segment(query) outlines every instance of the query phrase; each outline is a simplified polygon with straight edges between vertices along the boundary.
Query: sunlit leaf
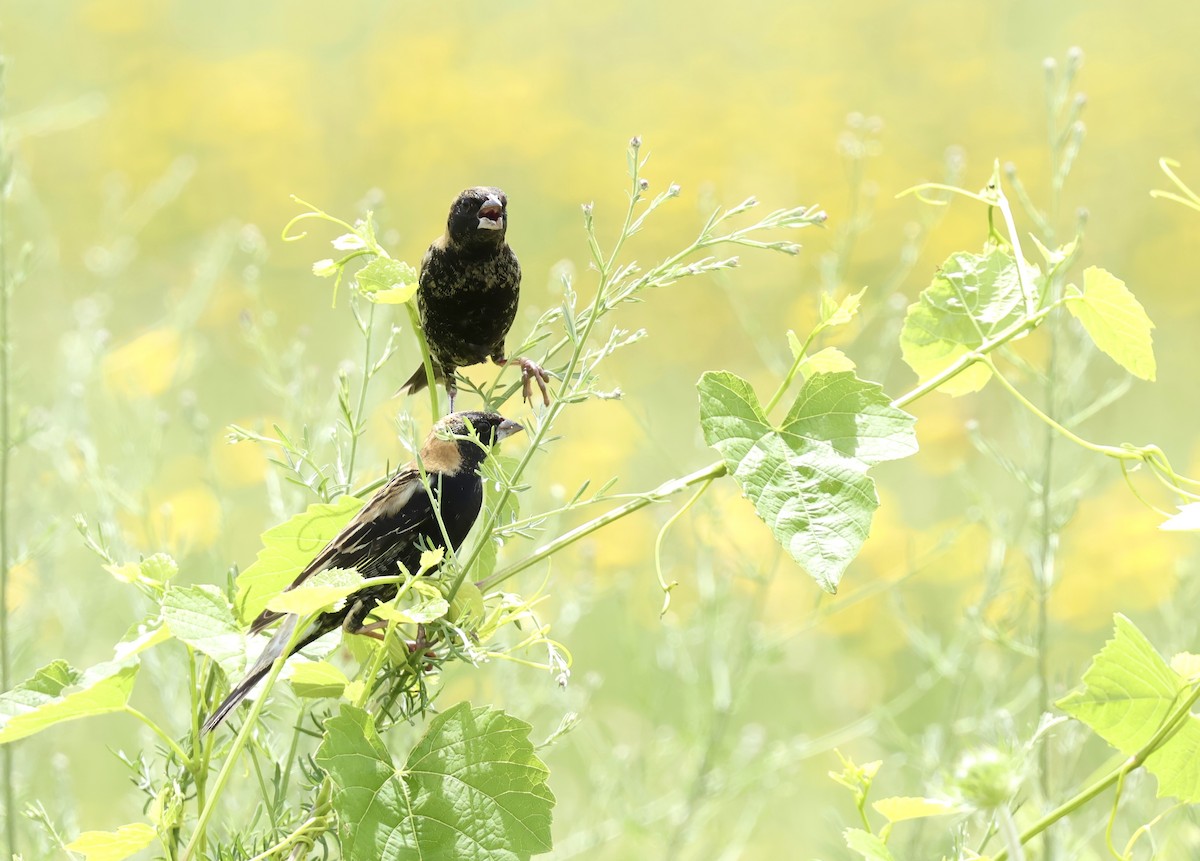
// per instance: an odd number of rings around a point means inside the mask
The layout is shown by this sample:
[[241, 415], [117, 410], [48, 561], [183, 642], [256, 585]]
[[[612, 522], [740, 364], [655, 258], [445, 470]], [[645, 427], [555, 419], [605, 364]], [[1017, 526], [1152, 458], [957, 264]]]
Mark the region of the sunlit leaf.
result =
[[1152, 381], [1156, 378], [1156, 367], [1151, 334], [1154, 325], [1141, 305], [1120, 279], [1103, 269], [1093, 266], [1084, 270], [1082, 292], [1072, 284], [1067, 289], [1067, 308], [1081, 323], [1098, 348], [1111, 357], [1128, 372], [1141, 379]]
[[878, 463], [909, 456], [918, 450], [911, 416], [893, 407], [878, 385], [860, 380], [848, 372], [815, 375], [806, 381], [780, 428], [771, 425], [748, 382], [728, 372], [707, 372], [699, 380], [701, 422], [706, 441], [721, 453], [731, 474], [782, 545], [826, 591], [835, 591], [844, 571], [865, 541], [878, 500], [867, 468]]
[[835, 347], [826, 347], [814, 354], [805, 358], [798, 368], [803, 377], [809, 377], [816, 374], [852, 371], [856, 368], [855, 362]]
[[288, 680], [297, 695], [306, 698], [333, 698], [340, 697], [349, 683], [349, 679], [339, 668], [325, 661], [293, 662], [287, 665]]
[[334, 608], [362, 586], [363, 578], [355, 570], [335, 569], [323, 570], [307, 579], [296, 588], [279, 593], [268, 600], [267, 609], [277, 612], [291, 613], [303, 616]]
[[43, 667], [31, 678], [15, 688], [0, 695], [0, 743], [7, 743], [36, 733], [62, 722], [124, 710], [131, 694], [138, 669], [137, 662], [124, 663], [112, 662], [96, 665], [81, 673], [60, 660]]
[[1200, 678], [1200, 655], [1187, 652], [1181, 652], [1172, 657], [1170, 663], [1171, 668], [1184, 680]]
[[266, 531], [262, 536], [263, 546], [253, 564], [240, 573], [237, 579], [237, 609], [241, 619], [248, 622], [265, 609], [269, 599], [287, 586], [346, 524], [363, 505], [363, 501], [351, 496], [344, 496], [331, 504], [313, 504], [304, 512]]
[[821, 321], [827, 327], [834, 327], [844, 325], [852, 321], [859, 309], [862, 297], [868, 288], [864, 287], [857, 292], [849, 295], [838, 301], [828, 294], [821, 294]]
[[122, 662], [146, 650], [171, 639], [172, 635], [170, 631], [162, 621], [159, 613], [133, 625], [114, 649], [114, 661]]
[[528, 737], [531, 726], [493, 708], [472, 708], [463, 701], [433, 719], [399, 771], [364, 710], [347, 705], [325, 723], [325, 735], [316, 758], [340, 790], [333, 795], [342, 831], [341, 849], [347, 861], [412, 861], [442, 858], [469, 861], [520, 861], [551, 850], [551, 811], [555, 799], [545, 783], [549, 772], [536, 756]]
[[149, 845], [156, 838], [156, 829], [147, 823], [135, 823], [119, 827], [115, 832], [93, 831], [84, 832], [76, 839], [67, 844], [65, 848], [72, 852], [84, 854], [86, 861], [123, 861]]
[[244, 672], [246, 663], [246, 639], [234, 617], [232, 608], [221, 590], [211, 584], [168, 589], [162, 600], [162, 618], [174, 636], [215, 661], [228, 678], [237, 678]]
[[[1094, 658], [1083, 677], [1084, 687], [1057, 702], [1061, 709], [1081, 721], [1123, 754], [1131, 755], [1147, 744], [1179, 703], [1179, 696], [1186, 686], [1185, 680], [1169, 666], [1131, 621], [1117, 613], [1114, 635]], [[1176, 733], [1146, 759], [1145, 768], [1158, 779], [1158, 796], [1171, 796], [1190, 803], [1200, 801], [1200, 719], [1188, 714]]]
[[894, 857], [880, 838], [875, 835], [861, 829], [850, 828], [843, 831], [843, 836], [849, 848], [867, 861], [895, 861]]
[[418, 286], [417, 271], [407, 263], [384, 257], [375, 257], [355, 274], [355, 278], [360, 291], [372, 301], [391, 304], [398, 304], [406, 302], [415, 294]]
[[405, 605], [399, 607], [393, 604], [383, 604], [375, 608], [375, 614], [380, 618], [402, 623], [421, 624], [443, 618], [450, 610], [450, 605], [435, 585], [420, 580], [414, 580], [409, 586], [407, 594], [400, 600], [405, 601]]
[[874, 809], [892, 823], [915, 819], [959, 813], [962, 808], [954, 802], [941, 799], [918, 797], [888, 797], [873, 803]]
[[[957, 252], [946, 260], [928, 288], [921, 293], [918, 301], [909, 306], [900, 337], [903, 358], [924, 383], [1014, 323], [1024, 315], [1026, 307], [1014, 258], [1006, 251], [995, 248], [982, 255]], [[942, 385], [938, 390], [954, 396], [979, 390], [987, 383], [991, 372], [986, 366], [975, 364]], [[1025, 291], [1033, 301], [1037, 298], [1037, 269], [1027, 263], [1023, 271]]]

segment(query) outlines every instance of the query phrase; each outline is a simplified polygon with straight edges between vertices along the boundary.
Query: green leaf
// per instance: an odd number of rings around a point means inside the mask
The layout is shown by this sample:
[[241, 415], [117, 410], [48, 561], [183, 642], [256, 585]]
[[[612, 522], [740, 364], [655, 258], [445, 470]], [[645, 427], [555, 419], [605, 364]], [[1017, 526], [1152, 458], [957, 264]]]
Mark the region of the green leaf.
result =
[[849, 323], [857, 313], [861, 302], [861, 298], [867, 290], [865, 286], [856, 293], [848, 295], [839, 302], [833, 299], [832, 295], [823, 293], [821, 297], [821, 318], [822, 328], [841, 326]]
[[434, 584], [420, 580], [415, 580], [409, 586], [407, 593], [401, 600], [411, 599], [411, 603], [401, 607], [391, 603], [377, 606], [373, 612], [383, 620], [393, 620], [399, 623], [429, 623], [447, 615], [450, 606], [441, 592]]
[[843, 833], [847, 846], [867, 861], [895, 861], [894, 857], [880, 838], [875, 835], [861, 829], [848, 828]]
[[339, 698], [350, 681], [339, 668], [325, 661], [307, 662], [294, 662], [287, 664], [288, 679], [297, 696], [308, 698]]
[[866, 473], [871, 465], [908, 456], [917, 451], [913, 417], [892, 406], [879, 385], [860, 380], [851, 372], [814, 375], [805, 382], [781, 427], [771, 426], [748, 382], [728, 372], [707, 372], [699, 380], [701, 422], [706, 441], [721, 453], [731, 474], [782, 545], [824, 589], [834, 593], [844, 571], [864, 543], [878, 502], [872, 479]]
[[385, 257], [376, 257], [356, 273], [355, 277], [359, 290], [369, 299], [374, 302], [390, 304], [401, 304], [410, 300], [418, 288], [418, 276], [416, 270], [406, 263]]
[[116, 832], [92, 831], [84, 832], [75, 840], [65, 846], [68, 851], [84, 854], [86, 861], [122, 861], [149, 845], [156, 838], [156, 829], [147, 823], [135, 823], [119, 827]]
[[361, 587], [363, 582], [362, 576], [352, 569], [340, 569], [335, 568], [322, 571], [310, 577], [294, 589], [282, 592], [267, 601], [267, 608], [273, 611], [307, 616], [336, 606]]
[[1156, 376], [1156, 364], [1153, 350], [1151, 330], [1155, 327], [1143, 308], [1122, 281], [1103, 269], [1093, 266], [1084, 270], [1082, 292], [1072, 284], [1067, 287], [1067, 308], [1081, 323], [1098, 348], [1109, 356], [1128, 372], [1143, 380], [1153, 381]]
[[959, 813], [963, 809], [955, 802], [939, 799], [917, 797], [888, 797], [873, 803], [874, 809], [892, 823], [915, 819]]
[[1072, 692], [1056, 703], [1060, 709], [1084, 723], [1106, 741], [1124, 754], [1131, 754], [1149, 741], [1172, 708], [1184, 683], [1129, 619], [1117, 613], [1114, 636], [1095, 657], [1083, 676], [1084, 688]]
[[[1114, 636], [1095, 657], [1083, 677], [1084, 687], [1057, 702], [1060, 709], [1080, 720], [1121, 753], [1130, 755], [1148, 743], [1178, 703], [1178, 698], [1188, 686], [1183, 678], [1169, 666], [1131, 621], [1117, 613]], [[1171, 796], [1189, 803], [1200, 802], [1200, 718], [1188, 714], [1179, 730], [1146, 759], [1145, 768], [1158, 779], [1158, 797]]]
[[162, 617], [172, 635], [215, 661], [228, 678], [240, 677], [246, 668], [246, 639], [235, 619], [231, 605], [221, 590], [211, 584], [168, 589], [162, 600]]
[[351, 496], [344, 496], [331, 504], [313, 504], [304, 512], [266, 531], [262, 536], [263, 546], [253, 564], [240, 573], [237, 579], [237, 607], [240, 618], [246, 623], [258, 616], [266, 607], [268, 600], [292, 582], [307, 565], [346, 524], [363, 505], [363, 501]]
[[836, 347], [826, 347], [814, 354], [805, 358], [798, 367], [802, 376], [807, 377], [822, 373], [834, 373], [846, 371], [853, 371], [856, 367], [854, 362]]
[[157, 613], [133, 625], [116, 645], [114, 649], [114, 661], [122, 662], [146, 650], [171, 639], [172, 635]]
[[413, 861], [451, 858], [466, 861], [519, 861], [552, 849], [550, 825], [554, 798], [546, 785], [547, 769], [536, 756], [528, 737], [530, 726], [491, 707], [473, 709], [463, 701], [435, 718], [399, 772], [365, 711], [347, 704], [325, 723], [325, 735], [316, 758], [340, 789], [333, 797], [343, 832], [341, 844], [346, 861]]
[[[924, 383], [1023, 317], [1027, 306], [1022, 293], [1014, 258], [1006, 251], [996, 248], [982, 255], [960, 252], [953, 254], [945, 261], [929, 287], [922, 292], [917, 302], [909, 306], [900, 337], [903, 358]], [[976, 363], [942, 385], [939, 390], [955, 396], [980, 390], [990, 378], [990, 369]], [[1038, 269], [1025, 264], [1025, 289], [1036, 303]]]
[[1160, 529], [1166, 531], [1200, 531], [1200, 503], [1190, 503], [1181, 506], [1178, 512], [1160, 525]]
[[110, 662], [94, 666], [81, 673], [60, 660], [39, 669], [33, 677], [15, 688], [0, 695], [0, 743], [7, 743], [39, 732], [61, 722], [124, 710], [128, 701], [138, 669], [137, 661], [126, 663]]
[[123, 582], [129, 583], [146, 582], [160, 584], [164, 583], [174, 577], [178, 572], [178, 565], [170, 555], [160, 553], [151, 556], [137, 563], [128, 563], [124, 565], [108, 565], [104, 566], [114, 577]]

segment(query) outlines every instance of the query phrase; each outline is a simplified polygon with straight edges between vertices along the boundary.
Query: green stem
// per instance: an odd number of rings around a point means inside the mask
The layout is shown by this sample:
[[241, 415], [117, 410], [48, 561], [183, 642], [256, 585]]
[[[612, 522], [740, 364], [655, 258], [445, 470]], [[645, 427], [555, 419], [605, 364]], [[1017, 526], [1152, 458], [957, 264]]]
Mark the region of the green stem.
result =
[[[1132, 756], [1108, 774], [1098, 780], [1044, 816], [1020, 835], [1020, 844], [1024, 845], [1055, 823], [1069, 815], [1119, 781], [1123, 780], [1125, 775], [1141, 767], [1147, 759], [1179, 730], [1190, 715], [1190, 709], [1200, 698], [1200, 685], [1196, 685], [1190, 694], [1163, 722], [1150, 740]], [[1008, 849], [1002, 849], [992, 861], [1009, 861]]]
[[252, 704], [250, 712], [238, 732], [215, 781], [212, 792], [201, 812], [192, 835], [185, 849], [181, 861], [190, 861], [198, 843], [205, 838], [206, 829], [225, 786], [231, 775], [237, 759], [253, 731], [268, 695], [296, 645], [312, 621], [311, 616], [299, 620], [287, 644], [273, 664], [256, 700]]
[[526, 558], [494, 573], [480, 584], [480, 588], [486, 591], [567, 546], [621, 518], [652, 504], [700, 483], [710, 482], [726, 474], [728, 470], [723, 462], [716, 462], [685, 476], [667, 481], [655, 489], [584, 524], [571, 530], [539, 548]]
[[143, 713], [127, 704], [122, 711], [139, 720], [154, 732], [172, 751], [189, 771], [193, 771], [194, 761], [171, 736], [166, 733], [158, 724]]
[[420, 349], [428, 387], [430, 395], [431, 413], [431, 422], [435, 422], [440, 418], [439, 399], [431, 355], [420, 320], [414, 299], [406, 303], [412, 329], [417, 338]]
[[[9, 189], [10, 157], [4, 145], [5, 129], [0, 115], [0, 690], [8, 691], [11, 687], [11, 666], [8, 594], [9, 568], [8, 524], [9, 518], [9, 463], [11, 444], [9, 409], [10, 401], [10, 377], [9, 284], [7, 250], [7, 208]], [[3, 790], [8, 858], [17, 856], [17, 826], [14, 820], [15, 803], [13, 750], [10, 744], [3, 749]], [[0, 78], [0, 100], [3, 100], [3, 80]], [[5, 71], [0, 64], [0, 76]]]
[[363, 374], [352, 424], [349, 428], [351, 436], [345, 483], [347, 490], [352, 484], [353, 476], [358, 446], [359, 438], [362, 432], [362, 425], [365, 411], [367, 390], [372, 376], [371, 348], [376, 306], [374, 302], [368, 302], [370, 307], [364, 327], [364, 355]]

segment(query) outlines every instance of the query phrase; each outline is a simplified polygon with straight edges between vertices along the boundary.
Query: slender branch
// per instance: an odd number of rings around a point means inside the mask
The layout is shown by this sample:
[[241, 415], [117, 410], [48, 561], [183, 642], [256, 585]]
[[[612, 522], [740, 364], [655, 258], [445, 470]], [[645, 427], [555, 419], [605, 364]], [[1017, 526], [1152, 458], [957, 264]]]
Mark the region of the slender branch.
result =
[[126, 713], [139, 720], [154, 732], [170, 749], [190, 772], [193, 766], [193, 760], [172, 737], [167, 734], [158, 724], [143, 713], [127, 704], [122, 710]]
[[349, 430], [351, 435], [345, 482], [347, 489], [352, 483], [355, 463], [366, 405], [366, 394], [372, 375], [371, 349], [376, 307], [375, 302], [369, 302], [370, 307], [365, 323], [362, 328], [364, 335], [364, 349], [363, 374], [354, 415]]
[[181, 861], [190, 861], [198, 843], [204, 839], [205, 832], [223, 790], [231, 775], [237, 759], [253, 731], [266, 699], [296, 645], [300, 640], [311, 621], [311, 616], [299, 620], [288, 642], [274, 662], [268, 675], [244, 722], [238, 732], [215, 781], [212, 792], [200, 814], [191, 837], [185, 848]]
[[[1020, 835], [1020, 844], [1025, 844], [1054, 824], [1123, 779], [1125, 775], [1141, 767], [1149, 757], [1183, 727], [1192, 707], [1200, 698], [1200, 685], [1197, 685], [1163, 722], [1150, 740], [1132, 756], [1107, 774], [1044, 816]], [[994, 861], [1008, 861], [1010, 856], [1007, 847], [994, 856]]]
[[[11, 447], [10, 408], [10, 328], [9, 311], [10, 287], [7, 248], [7, 206], [10, 187], [9, 174], [12, 168], [9, 154], [5, 145], [6, 130], [0, 113], [0, 690], [9, 690], [11, 686], [10, 624], [8, 598], [10, 548], [8, 532], [9, 520], [9, 472]], [[3, 753], [3, 790], [8, 858], [17, 856], [17, 826], [14, 820], [15, 802], [13, 749], [5, 745]], [[0, 63], [0, 111], [2, 111], [4, 94], [3, 67]]]

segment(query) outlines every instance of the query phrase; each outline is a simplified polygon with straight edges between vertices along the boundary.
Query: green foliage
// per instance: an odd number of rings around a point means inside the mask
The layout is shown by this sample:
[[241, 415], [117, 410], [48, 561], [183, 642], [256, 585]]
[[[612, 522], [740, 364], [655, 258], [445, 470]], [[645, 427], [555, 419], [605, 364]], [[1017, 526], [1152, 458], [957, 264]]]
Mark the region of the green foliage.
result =
[[1128, 372], [1143, 380], [1154, 381], [1156, 374], [1156, 364], [1153, 352], [1151, 330], [1155, 327], [1143, 308], [1121, 280], [1102, 269], [1092, 266], [1084, 270], [1082, 290], [1070, 284], [1067, 289], [1067, 308], [1081, 323], [1098, 348], [1111, 357]]
[[235, 619], [229, 600], [221, 590], [211, 585], [170, 588], [163, 597], [161, 618], [171, 635], [215, 661], [228, 679], [236, 680], [246, 668], [245, 637]]
[[281, 592], [271, 597], [267, 602], [267, 609], [275, 612], [292, 614], [304, 617], [338, 606], [350, 595], [362, 588], [364, 580], [358, 571], [334, 568], [329, 568], [310, 576], [295, 588]]
[[84, 855], [85, 861], [122, 861], [148, 846], [158, 834], [152, 825], [141, 823], [135, 823], [119, 827], [115, 832], [93, 831], [83, 832], [78, 838], [67, 844], [66, 849]]
[[1098, 735], [1123, 754], [1136, 755], [1159, 780], [1159, 796], [1171, 796], [1190, 803], [1200, 802], [1200, 762], [1195, 755], [1200, 746], [1200, 720], [1186, 709], [1180, 712], [1180, 704], [1189, 694], [1192, 700], [1200, 688], [1179, 675], [1155, 649], [1131, 621], [1117, 613], [1113, 637], [1095, 657], [1083, 676], [1083, 687], [1057, 702], [1060, 709], [1084, 723]]
[[0, 744], [14, 741], [39, 732], [62, 722], [125, 710], [139, 669], [137, 660], [103, 663], [82, 671], [70, 667], [65, 661], [57, 660], [40, 669], [27, 681], [0, 695]]
[[[1034, 284], [1039, 273], [1029, 264], [1020, 275], [1012, 253], [995, 246], [982, 254], [956, 252], [945, 261], [929, 287], [922, 292], [917, 302], [909, 306], [900, 337], [903, 358], [923, 382], [929, 381], [963, 357], [977, 350], [1026, 316], [1029, 303], [1038, 299]], [[985, 365], [974, 365], [939, 387], [943, 393], [961, 395], [982, 389], [992, 374]]]
[[294, 580], [316, 554], [355, 515], [365, 502], [352, 496], [344, 496], [335, 503], [310, 505], [304, 512], [268, 530], [262, 536], [263, 548], [259, 551], [255, 562], [238, 575], [236, 604], [240, 618], [244, 621], [252, 620], [267, 607], [268, 601]]
[[508, 861], [527, 858], [551, 850], [550, 812], [555, 800], [546, 785], [548, 771], [536, 756], [528, 739], [529, 725], [492, 708], [472, 708], [464, 701], [434, 719], [399, 773], [365, 711], [344, 705], [338, 715], [328, 720], [317, 761], [328, 771], [338, 788], [334, 802], [343, 830], [342, 848], [348, 861], [411, 861], [430, 858], [454, 858], [466, 861]]
[[862, 381], [850, 372], [819, 374], [808, 378], [780, 427], [772, 426], [749, 383], [728, 372], [708, 372], [699, 381], [701, 421], [706, 441], [720, 451], [729, 471], [785, 549], [826, 591], [835, 592], [844, 572], [865, 541], [878, 500], [867, 469], [880, 462], [902, 458], [915, 453], [914, 418], [891, 406], [879, 385]]

